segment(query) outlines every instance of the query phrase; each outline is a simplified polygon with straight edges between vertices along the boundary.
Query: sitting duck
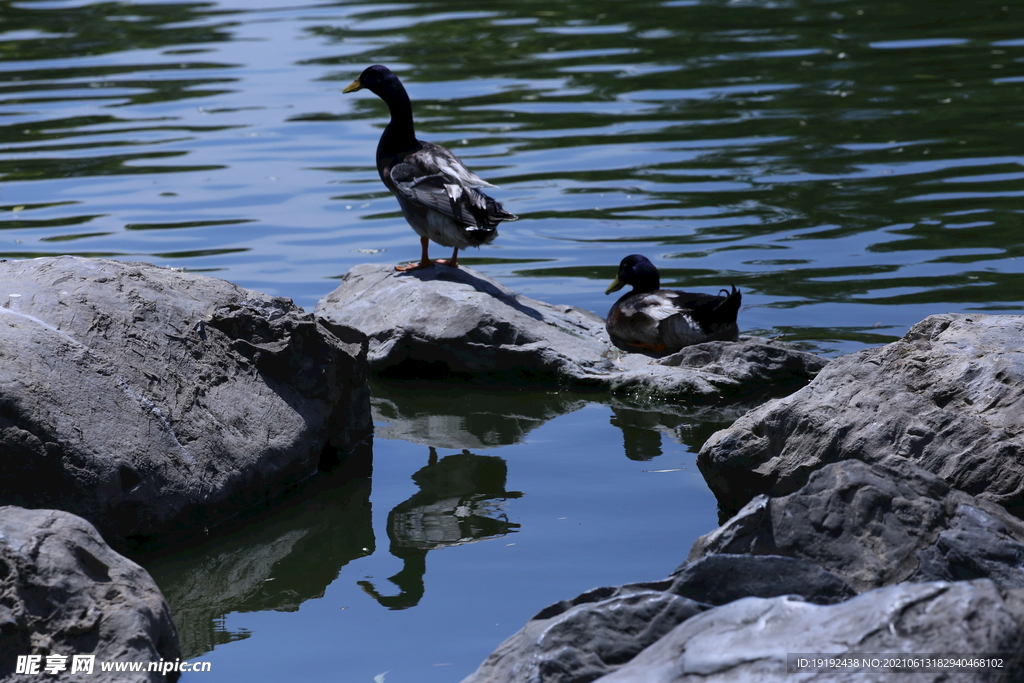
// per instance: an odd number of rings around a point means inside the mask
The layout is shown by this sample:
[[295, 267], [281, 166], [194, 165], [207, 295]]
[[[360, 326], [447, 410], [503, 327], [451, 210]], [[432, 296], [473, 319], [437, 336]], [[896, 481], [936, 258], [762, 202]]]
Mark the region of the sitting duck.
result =
[[508, 212], [496, 201], [477, 188], [495, 187], [467, 169], [463, 163], [444, 146], [416, 140], [410, 99], [398, 77], [384, 65], [374, 65], [365, 69], [359, 77], [344, 89], [344, 94], [368, 88], [388, 105], [391, 118], [377, 145], [376, 162], [381, 180], [396, 197], [406, 219], [421, 239], [422, 254], [419, 263], [395, 266], [400, 272], [433, 266], [428, 256], [429, 240], [454, 249], [451, 259], [439, 259], [437, 263], [458, 268], [458, 250], [490, 243], [496, 238], [498, 222], [514, 220], [518, 217]]
[[626, 257], [620, 263], [617, 277], [607, 289], [606, 295], [632, 284], [633, 289], [619, 298], [609, 311], [605, 326], [614, 345], [626, 351], [661, 356], [674, 353], [686, 346], [714, 340], [737, 341], [739, 332], [736, 320], [741, 301], [741, 292], [732, 286], [731, 291], [721, 290], [725, 296], [660, 289], [660, 278], [657, 268], [644, 256], [635, 254]]

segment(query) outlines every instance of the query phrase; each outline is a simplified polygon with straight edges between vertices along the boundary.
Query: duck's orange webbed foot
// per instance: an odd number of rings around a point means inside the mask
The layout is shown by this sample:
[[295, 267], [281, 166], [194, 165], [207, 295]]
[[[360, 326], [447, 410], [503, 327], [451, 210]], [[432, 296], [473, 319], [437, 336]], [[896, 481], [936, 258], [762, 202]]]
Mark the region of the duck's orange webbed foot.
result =
[[445, 265], [452, 268], [458, 268], [459, 266], [457, 258], [458, 254], [458, 248], [454, 248], [452, 256], [450, 259], [438, 259], [434, 262], [441, 265]]
[[399, 272], [405, 272], [423, 269], [433, 267], [434, 263], [428, 260], [428, 261], [415, 262], [403, 265], [396, 265], [395, 270]]
[[395, 266], [395, 270], [399, 272], [407, 272], [431, 267], [434, 265], [428, 257], [428, 238], [424, 237], [421, 237], [421, 260], [417, 263], [411, 263], [404, 265]]

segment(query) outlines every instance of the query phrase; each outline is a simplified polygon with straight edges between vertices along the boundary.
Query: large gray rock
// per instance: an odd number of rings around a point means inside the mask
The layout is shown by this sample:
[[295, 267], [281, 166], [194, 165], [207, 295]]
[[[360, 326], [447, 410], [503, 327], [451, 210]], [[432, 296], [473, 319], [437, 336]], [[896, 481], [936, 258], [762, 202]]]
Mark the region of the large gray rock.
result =
[[757, 494], [784, 495], [799, 489], [811, 473], [828, 463], [851, 458], [874, 462], [892, 454], [911, 460], [942, 478], [952, 486], [1020, 512], [1024, 506], [1024, 316], [946, 314], [932, 316], [912, 327], [899, 342], [841, 357], [831, 362], [808, 386], [787, 397], [771, 401], [747, 413], [732, 426], [713, 435], [699, 452], [698, 463], [723, 509], [733, 513]]
[[159, 535], [191, 534], [273, 496], [316, 471], [322, 455], [350, 449], [370, 429], [365, 337], [354, 329], [320, 323], [285, 299], [272, 297], [212, 278], [139, 263], [63, 257], [0, 262], [0, 452], [5, 476], [0, 480], [0, 503], [68, 510], [91, 520], [112, 544]]
[[758, 496], [723, 526], [695, 541], [689, 560], [711, 559], [718, 553], [786, 556], [810, 562], [839, 577], [860, 592], [905, 581], [961, 580], [990, 578], [1004, 588], [1024, 588], [1024, 523], [999, 506], [951, 488], [939, 478], [901, 458], [894, 457], [872, 466], [853, 460], [834, 463], [813, 474], [803, 488], [785, 497]]
[[[602, 681], [717, 681], [789, 680], [786, 653], [1015, 653], [1024, 638], [1024, 523], [999, 506], [954, 489], [936, 476], [895, 456], [873, 466], [853, 460], [827, 465], [794, 494], [778, 498], [758, 497], [722, 527], [696, 541], [688, 560], [666, 580], [594, 590], [545, 609], [497, 649], [465, 683], [511, 683], [532, 682], [587, 683], [604, 674]], [[916, 680], [1011, 680], [1004, 670], [943, 678], [947, 673], [931, 672]], [[638, 639], [639, 630], [630, 620], [644, 614], [656, 629]], [[843, 674], [832, 671], [827, 674], [866, 676], [868, 681], [887, 681], [892, 672]], [[653, 644], [649, 636], [663, 632], [673, 619], [682, 624]], [[899, 631], [891, 639], [871, 634], [891, 626]], [[607, 655], [618, 638], [628, 645], [614, 657]], [[810, 605], [837, 605], [834, 612], [819, 612]], [[1024, 674], [1014, 654], [1010, 674]], [[948, 633], [937, 633], [952, 619], [957, 626]], [[836, 680], [825, 674], [806, 673], [811, 679]], [[650, 643], [634, 660], [627, 657], [645, 643]], [[931, 586], [920, 591], [901, 581]], [[714, 638], [700, 635], [705, 628]]]
[[471, 269], [438, 267], [402, 273], [381, 265], [359, 265], [348, 271], [338, 288], [318, 303], [315, 314], [330, 322], [360, 329], [370, 337], [368, 359], [372, 369], [384, 377], [458, 378], [476, 382], [501, 382], [535, 388], [558, 387], [626, 394], [635, 400], [664, 397], [703, 403], [744, 400], [790, 391], [808, 381], [827, 361], [787, 344], [746, 337], [737, 342], [713, 342], [693, 346], [655, 362], [641, 354], [625, 354], [610, 344], [601, 317], [569, 306], [556, 306], [524, 297]]
[[[706, 683], [788, 681], [816, 681], [870, 683], [944, 681], [971, 682], [1020, 680], [1023, 671], [1019, 654], [1024, 646], [1024, 590], [1003, 590], [985, 579], [970, 582], [906, 584], [874, 590], [843, 603], [821, 606], [787, 597], [742, 599], [692, 617], [620, 668], [596, 680], [602, 683]], [[840, 671], [833, 669], [800, 672], [794, 667], [796, 655], [820, 653], [841, 657], [868, 654], [883, 656], [949, 654], [981, 657], [1000, 652], [1005, 668], [974, 671], [952, 668], [946, 671], [909, 670], [898, 673], [888, 670]]]
[[[27, 683], [54, 678], [36, 673], [15, 673], [18, 656], [40, 656], [40, 672], [47, 663], [47, 655], [63, 655], [66, 667], [57, 679], [69, 683], [155, 683], [179, 678], [172, 671], [166, 679], [159, 673], [102, 672], [100, 662], [174, 662], [179, 656], [176, 633], [165, 600], [145, 569], [114, 552], [86, 520], [62, 511], [0, 507], [0, 678], [7, 683]], [[94, 655], [93, 673], [72, 673], [73, 655]]]

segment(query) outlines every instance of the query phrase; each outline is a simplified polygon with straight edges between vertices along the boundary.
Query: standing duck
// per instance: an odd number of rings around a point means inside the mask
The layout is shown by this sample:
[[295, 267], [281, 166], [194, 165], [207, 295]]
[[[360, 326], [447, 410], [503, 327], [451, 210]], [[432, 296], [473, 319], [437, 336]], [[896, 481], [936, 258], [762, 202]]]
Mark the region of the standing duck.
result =
[[632, 284], [633, 289], [618, 299], [609, 312], [605, 326], [614, 345], [623, 350], [661, 356], [673, 353], [686, 346], [714, 340], [733, 341], [738, 339], [737, 315], [741, 302], [741, 292], [732, 285], [731, 292], [724, 290], [725, 296], [660, 289], [660, 280], [657, 268], [643, 255], [629, 255], [621, 261], [616, 278], [606, 291], [606, 295]]
[[381, 98], [388, 106], [391, 118], [378, 143], [376, 154], [377, 168], [382, 181], [396, 197], [406, 219], [421, 239], [422, 253], [420, 262], [396, 267], [400, 272], [433, 266], [428, 256], [429, 240], [454, 249], [451, 259], [439, 259], [437, 263], [458, 268], [458, 250], [490, 243], [496, 238], [498, 222], [516, 220], [516, 216], [504, 210], [503, 206], [476, 188], [493, 186], [469, 171], [454, 154], [442, 146], [416, 140], [410, 99], [398, 77], [384, 65], [374, 65], [365, 69], [359, 77], [343, 90], [345, 94], [366, 88]]

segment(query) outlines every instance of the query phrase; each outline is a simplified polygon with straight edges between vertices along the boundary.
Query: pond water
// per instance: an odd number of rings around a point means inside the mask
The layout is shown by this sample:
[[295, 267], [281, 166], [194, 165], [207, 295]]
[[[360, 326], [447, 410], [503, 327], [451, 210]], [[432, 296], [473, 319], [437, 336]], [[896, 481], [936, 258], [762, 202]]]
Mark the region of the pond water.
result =
[[[534, 298], [605, 313], [612, 299], [602, 294], [623, 255], [643, 252], [661, 269], [665, 286], [712, 291], [733, 284], [743, 289], [742, 331], [805, 342], [829, 357], [892, 341], [928, 314], [952, 311], [1014, 313], [1024, 305], [1024, 129], [1024, 6], [1008, 3], [841, 0], [707, 0], [551, 2], [497, 0], [478, 10], [457, 2], [91, 2], [87, 0], [0, 0], [0, 259], [69, 254], [147, 261], [208, 273], [312, 307], [354, 263], [416, 260], [419, 243], [375, 173], [373, 152], [388, 113], [376, 96], [340, 92], [369, 63], [386, 63], [401, 76], [413, 99], [420, 138], [447, 145], [497, 188], [490, 193], [521, 219], [502, 225], [494, 245], [465, 253], [465, 263]], [[184, 675], [183, 681], [403, 681], [458, 681], [544, 605], [596, 586], [663, 577], [683, 560], [694, 538], [717, 525], [714, 501], [693, 464], [704, 438], [731, 421], [737, 412], [608, 403], [557, 393], [482, 392], [442, 386], [376, 385], [372, 477], [323, 476], [271, 511], [187, 549], [138, 559], [153, 572], [174, 608], [186, 657], [212, 662], [212, 673]]]

